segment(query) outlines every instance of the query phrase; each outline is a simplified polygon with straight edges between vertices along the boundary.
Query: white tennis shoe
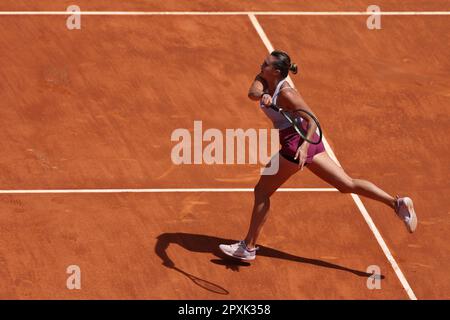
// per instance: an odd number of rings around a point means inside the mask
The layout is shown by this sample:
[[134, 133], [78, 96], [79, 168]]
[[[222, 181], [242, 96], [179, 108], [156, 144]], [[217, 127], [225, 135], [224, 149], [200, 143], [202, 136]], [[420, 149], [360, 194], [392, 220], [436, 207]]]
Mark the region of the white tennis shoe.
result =
[[229, 245], [221, 244], [220, 243], [219, 247], [223, 253], [224, 253], [229, 256], [239, 259], [244, 260], [254, 260], [256, 257], [256, 252], [259, 248], [257, 247], [253, 249], [249, 249], [246, 245], [244, 241], [238, 241], [240, 242]]
[[415, 211], [414, 212], [413, 201], [409, 197], [405, 197], [399, 198], [397, 195], [397, 198], [395, 202], [395, 211], [400, 219], [404, 222], [409, 232], [412, 233], [416, 230], [417, 224], [417, 217]]

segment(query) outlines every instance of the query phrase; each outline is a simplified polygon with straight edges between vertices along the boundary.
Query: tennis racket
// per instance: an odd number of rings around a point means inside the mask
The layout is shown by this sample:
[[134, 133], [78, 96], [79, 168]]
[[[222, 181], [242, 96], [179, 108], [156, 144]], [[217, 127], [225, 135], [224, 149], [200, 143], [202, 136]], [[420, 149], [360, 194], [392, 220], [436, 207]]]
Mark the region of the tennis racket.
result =
[[307, 139], [307, 131], [303, 127], [301, 121], [297, 118], [292, 117], [280, 107], [274, 104], [272, 104], [268, 107], [282, 114], [292, 125], [296, 131], [302, 138], [304, 140], [310, 143], [315, 145], [319, 144], [322, 140], [322, 130], [319, 122], [317, 118], [310, 112], [303, 109], [296, 109], [295, 112], [300, 113], [299, 117], [305, 119], [301, 114], [305, 114], [309, 116], [313, 120], [317, 127], [317, 131], [313, 135], [312, 139]]

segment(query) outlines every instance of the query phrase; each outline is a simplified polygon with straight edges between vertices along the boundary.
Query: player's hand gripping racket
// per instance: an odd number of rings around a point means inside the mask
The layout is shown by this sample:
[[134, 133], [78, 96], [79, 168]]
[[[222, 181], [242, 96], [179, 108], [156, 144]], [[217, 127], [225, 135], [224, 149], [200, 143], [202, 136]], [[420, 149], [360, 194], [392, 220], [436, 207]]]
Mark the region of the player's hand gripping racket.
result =
[[306, 120], [304, 114], [308, 115], [314, 122], [316, 124], [318, 133], [314, 133], [313, 137], [310, 139], [307, 138], [307, 132], [302, 126], [301, 121], [297, 118], [292, 117], [280, 107], [279, 107], [272, 103], [269, 107], [270, 108], [282, 114], [293, 126], [297, 133], [301, 136], [303, 140], [315, 145], [319, 144], [322, 140], [322, 130], [319, 122], [317, 118], [310, 112], [303, 109], [296, 109], [295, 112], [302, 118]]

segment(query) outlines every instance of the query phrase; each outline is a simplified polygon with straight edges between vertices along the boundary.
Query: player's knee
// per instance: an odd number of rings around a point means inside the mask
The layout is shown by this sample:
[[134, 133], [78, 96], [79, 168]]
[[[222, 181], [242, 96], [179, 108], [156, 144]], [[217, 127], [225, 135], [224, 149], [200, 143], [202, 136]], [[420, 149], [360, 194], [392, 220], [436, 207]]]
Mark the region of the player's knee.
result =
[[354, 179], [350, 178], [348, 178], [338, 184], [336, 188], [342, 193], [350, 193], [354, 192], [355, 188], [355, 184]]
[[259, 183], [258, 185], [255, 186], [254, 191], [254, 195], [255, 199], [260, 200], [264, 200], [269, 198], [270, 197], [264, 189], [260, 187]]

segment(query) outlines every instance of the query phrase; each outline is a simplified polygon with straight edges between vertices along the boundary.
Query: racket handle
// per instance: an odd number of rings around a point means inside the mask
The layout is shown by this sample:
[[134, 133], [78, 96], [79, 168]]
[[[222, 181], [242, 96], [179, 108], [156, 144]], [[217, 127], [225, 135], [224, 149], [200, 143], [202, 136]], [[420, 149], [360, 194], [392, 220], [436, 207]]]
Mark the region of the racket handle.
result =
[[282, 111], [281, 110], [281, 108], [280, 108], [274, 104], [273, 103], [269, 105], [269, 109], [270, 108], [278, 112]]

